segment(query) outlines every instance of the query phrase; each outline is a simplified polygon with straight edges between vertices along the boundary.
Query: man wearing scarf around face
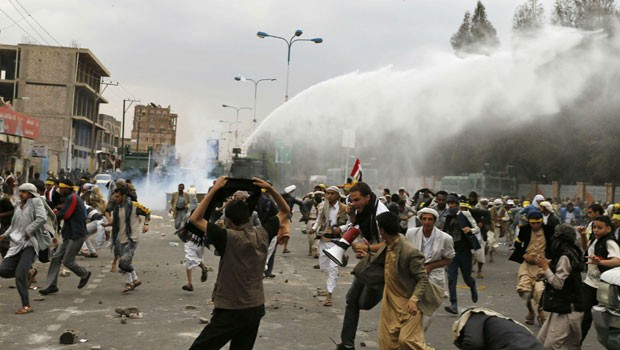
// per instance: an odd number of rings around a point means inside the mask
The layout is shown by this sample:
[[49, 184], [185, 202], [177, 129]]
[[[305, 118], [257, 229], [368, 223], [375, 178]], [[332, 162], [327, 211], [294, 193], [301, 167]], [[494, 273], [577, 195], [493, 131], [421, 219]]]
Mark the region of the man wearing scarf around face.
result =
[[555, 349], [560, 346], [564, 349], [581, 349], [581, 324], [584, 312], [584, 303], [581, 285], [581, 272], [584, 271], [583, 252], [575, 243], [575, 230], [570, 224], [562, 224], [556, 227], [551, 243], [551, 248], [549, 252], [550, 261], [543, 257], [538, 258], [537, 264], [544, 270], [544, 275], [547, 282], [543, 295], [543, 309], [550, 313], [538, 335], [538, 340], [544, 345], [544, 349]]

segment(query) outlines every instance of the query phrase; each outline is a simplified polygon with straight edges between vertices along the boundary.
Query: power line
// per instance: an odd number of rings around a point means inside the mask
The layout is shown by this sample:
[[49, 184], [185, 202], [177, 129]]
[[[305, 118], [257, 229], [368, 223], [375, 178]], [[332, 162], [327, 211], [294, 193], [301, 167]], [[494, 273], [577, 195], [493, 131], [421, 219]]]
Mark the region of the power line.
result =
[[111, 89], [112, 94], [116, 95], [116, 97], [123, 99], [127, 96], [121, 94], [118, 90], [114, 89]]
[[119, 87], [128, 95], [133, 99], [136, 99], [135, 95], [129, 91], [129, 90], [122, 85], [119, 84]]
[[35, 43], [39, 44], [38, 40], [27, 31], [17, 22], [5, 11], [1, 8], [0, 7], [0, 12], [1, 12], [6, 16], [28, 36], [34, 40], [35, 42]]
[[[5, 27], [0, 28], [0, 31], [5, 30], [11, 28], [15, 26], [15, 24], [11, 24]], [[23, 18], [19, 20], [18, 19], [17, 23], [23, 22], [22, 21], [26, 18]]]
[[56, 42], [58, 46], [62, 46], [63, 45], [43, 27], [20, 2], [19, 0], [15, 0], [16, 2], [26, 13], [45, 33]]
[[[26, 21], [26, 22], [30, 27], [43, 41], [46, 45], [49, 45], [49, 43], [41, 34], [30, 22]], [[9, 0], [9, 2], [21, 17], [25, 20], [26, 18], [22, 12], [19, 9], [11, 0]]]

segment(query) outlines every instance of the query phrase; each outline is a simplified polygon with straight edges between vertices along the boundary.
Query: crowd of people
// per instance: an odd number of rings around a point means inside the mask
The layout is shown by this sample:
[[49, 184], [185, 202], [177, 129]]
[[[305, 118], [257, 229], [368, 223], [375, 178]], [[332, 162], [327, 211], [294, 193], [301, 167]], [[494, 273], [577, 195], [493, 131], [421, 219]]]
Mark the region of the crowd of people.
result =
[[[194, 342], [191, 349], [220, 348], [230, 341], [233, 348], [252, 349], [264, 310], [263, 278], [272, 278], [277, 246], [287, 255], [294, 207], [299, 206], [308, 242], [308, 256], [319, 260], [315, 267], [325, 274], [324, 307], [333, 307], [340, 267], [348, 264], [347, 248], [351, 248], [359, 261], [353, 270], [355, 277], [348, 290], [338, 349], [353, 349], [361, 310], [369, 310], [381, 303], [378, 336], [380, 349], [433, 349], [425, 340], [425, 331], [431, 326], [433, 315], [447, 297], [446, 312], [463, 316], [455, 323], [456, 345], [464, 349], [480, 339], [467, 332], [480, 332], [486, 328], [467, 326], [490, 319], [505, 330], [515, 326], [515, 333], [521, 333], [519, 322], [482, 308], [460, 310], [457, 295], [458, 271], [468, 288], [471, 301], [476, 304], [479, 298], [476, 280], [484, 278], [484, 263], [493, 263], [495, 250], [502, 244], [512, 251], [509, 259], [515, 262], [516, 292], [524, 303], [524, 323], [541, 325], [536, 342], [522, 341], [530, 348], [579, 349], [592, 324], [591, 307], [597, 304], [597, 289], [601, 273], [620, 265], [620, 204], [558, 202], [537, 194], [530, 202], [509, 197], [481, 198], [473, 191], [467, 195], [422, 189], [411, 196], [404, 187], [394, 194], [387, 188], [378, 196], [364, 181], [337, 186], [318, 185], [299, 200], [294, 196], [295, 186], [287, 186], [281, 193], [269, 182], [256, 178], [252, 180], [257, 193], [241, 189], [233, 191], [225, 198], [218, 197], [218, 192], [226, 187], [228, 178], [220, 177], [200, 202], [193, 186], [186, 193], [184, 184], [179, 184], [169, 203], [176, 232], [184, 242], [187, 282], [181, 289], [193, 292], [192, 270], [200, 267], [202, 283], [208, 280], [203, 248], [212, 245], [220, 260], [212, 300], [215, 308], [210, 322]], [[36, 174], [30, 182], [12, 181], [12, 191], [0, 194], [0, 277], [14, 279], [22, 304], [16, 314], [33, 312], [27, 291], [39, 272], [32, 267], [35, 260], [49, 264], [45, 287], [37, 291], [44, 295], [59, 293], [58, 278], [63, 266], [79, 278], [77, 289], [86, 286], [92, 274], [75, 261], [78, 254], [91, 258], [98, 257], [97, 250], [107, 245], [113, 252], [111, 271], [123, 272], [126, 279], [122, 293], [129, 293], [142, 284], [132, 262], [142, 233], [149, 230], [150, 210], [137, 201], [137, 193], [129, 180], [117, 179], [108, 183], [108, 198], [86, 177], [74, 184], [70, 179], [48, 178], [41, 182]], [[499, 340], [489, 334], [484, 348], [495, 348], [492, 343]], [[340, 260], [332, 255], [340, 249], [345, 250]]]
[[2, 258], [0, 265], [0, 278], [15, 278], [16, 288], [20, 296], [22, 305], [15, 313], [25, 314], [33, 311], [28, 292], [29, 288], [36, 289], [33, 285], [38, 272], [33, 266], [34, 261], [49, 264], [44, 288], [37, 291], [43, 295], [59, 293], [58, 278], [60, 274], [67, 275], [73, 272], [79, 279], [78, 290], [86, 286], [93, 273], [76, 263], [76, 256], [82, 255], [88, 258], [98, 258], [97, 250], [106, 244], [115, 253], [111, 271], [119, 270], [128, 277], [123, 292], [129, 292], [141, 284], [132, 263], [140, 232], [147, 232], [150, 219], [150, 210], [138, 202], [136, 192], [130, 181], [117, 179], [108, 183], [109, 197], [105, 198], [98, 187], [86, 175], [75, 185], [71, 179], [49, 177], [44, 181], [40, 180], [39, 174], [34, 174], [31, 182], [19, 183], [17, 178], [10, 182], [10, 186], [4, 186], [0, 192], [0, 254]]
[[[308, 255], [319, 259], [318, 268], [326, 274], [325, 306], [332, 306], [339, 266], [346, 265], [346, 253], [341, 261], [326, 254], [355, 227], [358, 238], [349, 243], [359, 258], [372, 254], [371, 262], [383, 267], [384, 286], [376, 288], [357, 275], [346, 294], [346, 307], [338, 349], [354, 349], [360, 310], [369, 310], [382, 301], [379, 329], [379, 344], [382, 349], [397, 348], [430, 349], [424, 340], [424, 330], [430, 326], [433, 313], [438, 306], [433, 296], [443, 289], [450, 300], [445, 312], [459, 314], [456, 286], [459, 270], [470, 291], [472, 303], [479, 301], [476, 279], [484, 278], [483, 269], [485, 263], [494, 261], [494, 252], [502, 243], [512, 251], [510, 260], [518, 263], [516, 285], [516, 291], [525, 304], [523, 321], [530, 325], [538, 322], [541, 327], [536, 344], [543, 348], [579, 349], [592, 324], [591, 307], [597, 304], [596, 291], [601, 272], [620, 265], [617, 241], [620, 235], [620, 205], [566, 201], [561, 202], [537, 195], [530, 201], [500, 196], [496, 198], [481, 198], [473, 191], [467, 196], [440, 190], [435, 193], [427, 189], [418, 190], [413, 197], [403, 188], [393, 195], [388, 188], [379, 197], [363, 181], [347, 186], [332, 186], [318, 185], [302, 198], [302, 219], [307, 224], [305, 232], [308, 236]], [[460, 334], [456, 343], [466, 348], [465, 334]], [[476, 310], [486, 318], [498, 316], [491, 312]], [[360, 263], [352, 273], [361, 273], [367, 268]], [[290, 208], [300, 200], [287, 199]], [[291, 196], [290, 186], [282, 195]], [[472, 327], [463, 327], [458, 330], [464, 332]]]

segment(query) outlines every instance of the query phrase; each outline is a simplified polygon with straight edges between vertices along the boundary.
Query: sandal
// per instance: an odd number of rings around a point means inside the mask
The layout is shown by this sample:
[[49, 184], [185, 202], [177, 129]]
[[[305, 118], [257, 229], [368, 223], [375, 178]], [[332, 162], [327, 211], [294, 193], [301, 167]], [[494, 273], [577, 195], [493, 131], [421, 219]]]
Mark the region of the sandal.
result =
[[525, 323], [528, 325], [533, 325], [534, 323], [534, 315], [530, 313], [528, 313], [525, 318]]
[[333, 301], [330, 299], [326, 299], [323, 304], [323, 306], [330, 307], [328, 306], [333, 306]]
[[135, 287], [134, 283], [129, 282], [131, 283], [125, 283], [125, 287], [122, 292], [125, 293], [127, 293], [134, 290], [135, 288]]
[[543, 310], [539, 310], [538, 313], [537, 320], [540, 326], [542, 326], [545, 322], [547, 318]]
[[142, 284], [141, 280], [139, 279], [135, 279], [133, 282], [134, 289]]
[[208, 272], [207, 267], [204, 267], [203, 269], [202, 267], [201, 282], [206, 282], [208, 278]]
[[194, 290], [192, 285], [191, 284], [187, 284], [187, 285], [182, 286], [182, 289], [188, 291], [192, 291]]
[[23, 307], [15, 311], [17, 312], [14, 313], [19, 314], [26, 314], [32, 312], [33, 312], [33, 310], [31, 306], [29, 305], [25, 306], [23, 306]]

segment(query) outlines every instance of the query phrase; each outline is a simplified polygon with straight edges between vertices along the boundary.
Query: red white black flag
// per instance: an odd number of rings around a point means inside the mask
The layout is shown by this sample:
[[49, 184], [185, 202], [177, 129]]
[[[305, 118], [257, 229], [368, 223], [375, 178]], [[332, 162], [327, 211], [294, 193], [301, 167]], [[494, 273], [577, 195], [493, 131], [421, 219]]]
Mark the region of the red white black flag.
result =
[[364, 181], [362, 179], [362, 170], [361, 163], [359, 158], [357, 158], [353, 166], [350, 176], [353, 180], [353, 184], [360, 181]]

